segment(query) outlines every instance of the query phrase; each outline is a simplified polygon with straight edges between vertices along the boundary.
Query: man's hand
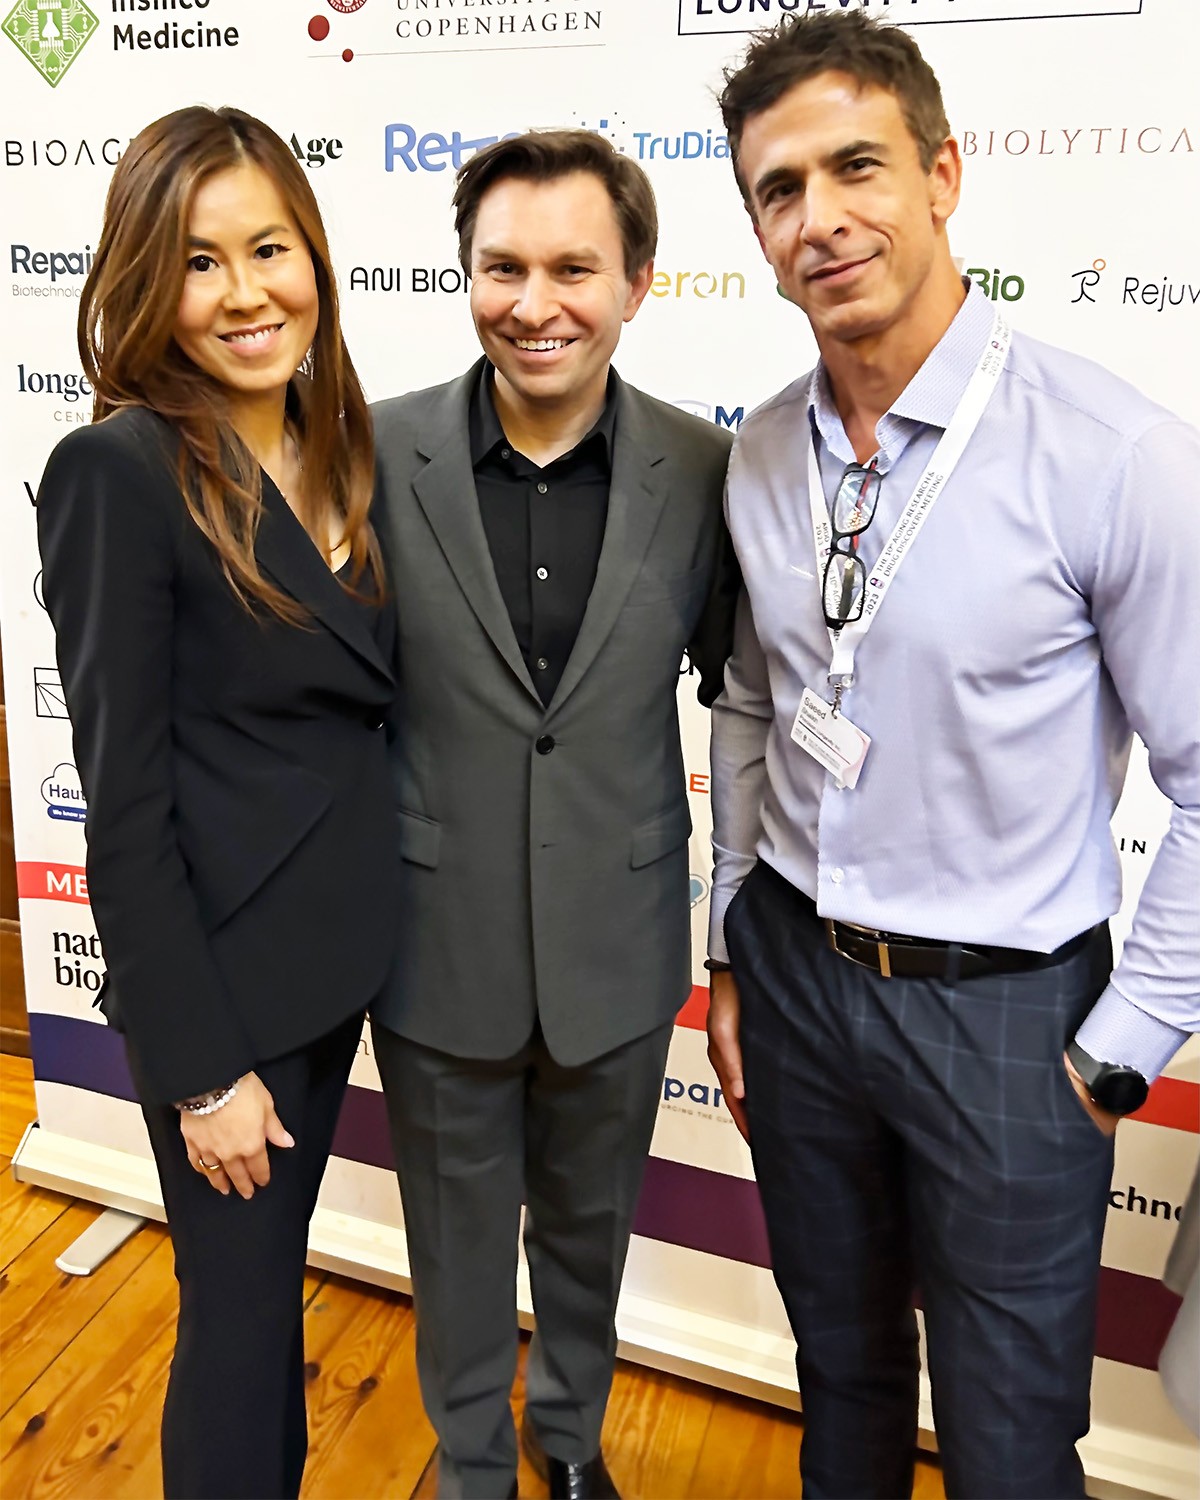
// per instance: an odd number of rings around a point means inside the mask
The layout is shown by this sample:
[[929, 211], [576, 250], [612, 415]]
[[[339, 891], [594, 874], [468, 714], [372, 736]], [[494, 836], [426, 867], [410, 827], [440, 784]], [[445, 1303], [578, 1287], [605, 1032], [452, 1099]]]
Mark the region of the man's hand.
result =
[[209, 1115], [196, 1115], [183, 1111], [179, 1117], [190, 1163], [217, 1190], [227, 1197], [232, 1186], [244, 1199], [252, 1198], [255, 1188], [267, 1186], [271, 1177], [266, 1143], [288, 1149], [295, 1144], [275, 1112], [272, 1096], [254, 1072], [239, 1080], [237, 1094], [228, 1104]]
[[711, 975], [710, 1000], [707, 1023], [709, 1060], [717, 1075], [727, 1106], [737, 1128], [744, 1139], [749, 1141], [749, 1128], [744, 1106], [745, 1092], [739, 1035], [740, 1015], [740, 1000], [735, 980], [730, 972], [716, 972]]
[[1105, 1136], [1113, 1136], [1122, 1117], [1102, 1109], [1091, 1099], [1087, 1086], [1072, 1064], [1065, 1051], [1062, 1059], [1073, 1088], [1096, 1125]]

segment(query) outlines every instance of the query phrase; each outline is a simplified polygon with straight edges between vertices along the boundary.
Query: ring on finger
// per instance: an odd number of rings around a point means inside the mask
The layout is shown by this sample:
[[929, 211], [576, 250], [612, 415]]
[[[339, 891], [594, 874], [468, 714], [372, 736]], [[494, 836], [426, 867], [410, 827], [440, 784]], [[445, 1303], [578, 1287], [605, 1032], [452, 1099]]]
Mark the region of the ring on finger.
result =
[[202, 1157], [198, 1159], [199, 1165], [207, 1172], [213, 1172], [221, 1169], [222, 1163], [219, 1161], [215, 1163], [208, 1163]]

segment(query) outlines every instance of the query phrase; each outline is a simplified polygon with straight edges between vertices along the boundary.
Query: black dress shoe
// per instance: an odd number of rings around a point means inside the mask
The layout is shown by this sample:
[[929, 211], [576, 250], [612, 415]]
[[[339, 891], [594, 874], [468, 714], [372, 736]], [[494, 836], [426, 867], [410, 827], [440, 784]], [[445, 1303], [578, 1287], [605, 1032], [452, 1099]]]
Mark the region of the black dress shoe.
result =
[[593, 1458], [583, 1463], [569, 1463], [555, 1458], [547, 1454], [529, 1418], [524, 1416], [521, 1429], [521, 1443], [534, 1470], [548, 1484], [550, 1500], [621, 1500], [607, 1470], [602, 1453], [598, 1452]]

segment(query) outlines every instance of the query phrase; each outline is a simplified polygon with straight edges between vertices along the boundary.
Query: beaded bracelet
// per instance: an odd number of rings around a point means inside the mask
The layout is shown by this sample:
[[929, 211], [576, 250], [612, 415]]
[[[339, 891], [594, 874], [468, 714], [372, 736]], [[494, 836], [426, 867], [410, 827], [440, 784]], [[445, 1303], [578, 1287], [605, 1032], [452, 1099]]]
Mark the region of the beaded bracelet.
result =
[[230, 1085], [218, 1090], [175, 1103], [176, 1110], [199, 1116], [209, 1115], [221, 1109], [233, 1099], [238, 1091], [238, 1080]]

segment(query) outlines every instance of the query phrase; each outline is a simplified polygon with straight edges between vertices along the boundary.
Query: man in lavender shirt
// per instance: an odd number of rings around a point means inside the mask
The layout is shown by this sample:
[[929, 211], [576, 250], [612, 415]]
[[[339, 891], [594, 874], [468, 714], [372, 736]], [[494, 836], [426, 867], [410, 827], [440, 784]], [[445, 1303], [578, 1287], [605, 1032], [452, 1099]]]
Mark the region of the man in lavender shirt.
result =
[[[745, 580], [734, 653], [713, 715], [712, 780], [716, 869], [712, 900], [710, 1054], [737, 1123], [750, 1140], [769, 1227], [774, 1270], [795, 1335], [805, 1426], [801, 1464], [805, 1499], [909, 1495], [916, 1430], [918, 1358], [913, 1292], [919, 1286], [948, 1496], [1083, 1497], [1076, 1441], [1086, 1432], [1098, 1269], [1115, 1130], [1199, 1019], [1200, 893], [1200, 434], [1101, 368], [1009, 330], [977, 287], [963, 285], [951, 258], [946, 225], [958, 202], [962, 166], [933, 74], [908, 35], [851, 11], [792, 16], [754, 39], [721, 98], [744, 204], [782, 290], [810, 318], [821, 362], [743, 423], [728, 472], [727, 516]], [[1120, 868], [1108, 828], [1136, 731], [1173, 813], [1115, 973], [1106, 921], [1120, 906]]]

